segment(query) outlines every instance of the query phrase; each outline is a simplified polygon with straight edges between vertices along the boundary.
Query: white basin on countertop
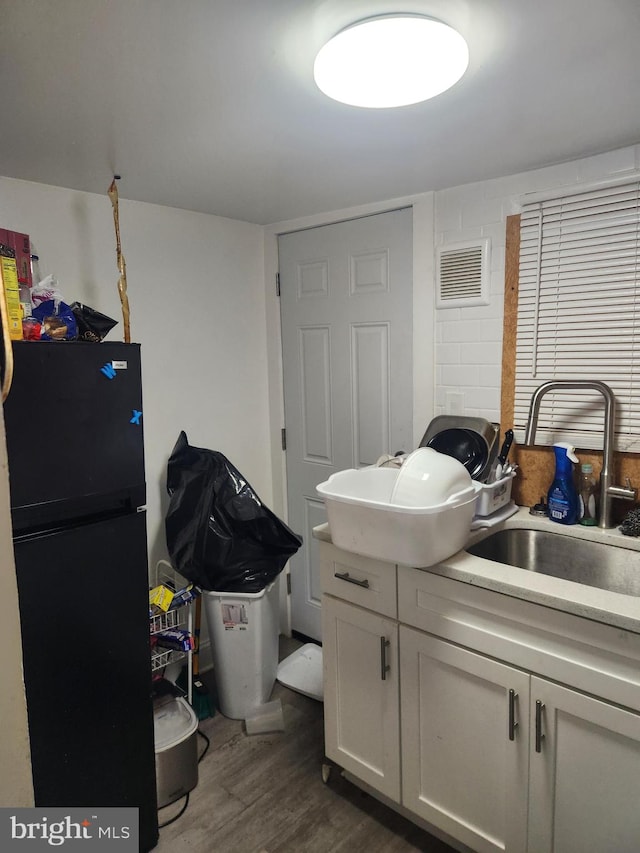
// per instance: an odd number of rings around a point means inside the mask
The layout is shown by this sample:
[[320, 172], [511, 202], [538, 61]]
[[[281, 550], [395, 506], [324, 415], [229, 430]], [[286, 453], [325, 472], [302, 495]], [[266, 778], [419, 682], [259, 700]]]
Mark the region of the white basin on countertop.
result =
[[[401, 468], [369, 467], [338, 472], [316, 487], [326, 506], [333, 544], [345, 550], [385, 561], [417, 567], [426, 567], [445, 559], [461, 549], [467, 541], [480, 485], [471, 479], [459, 461], [422, 447], [422, 458], [427, 461], [427, 473], [439, 475], [424, 477], [424, 504], [420, 503], [421, 491], [417, 485], [403, 491], [413, 500], [411, 506], [394, 502], [394, 493]], [[434, 478], [441, 488], [434, 488]]]

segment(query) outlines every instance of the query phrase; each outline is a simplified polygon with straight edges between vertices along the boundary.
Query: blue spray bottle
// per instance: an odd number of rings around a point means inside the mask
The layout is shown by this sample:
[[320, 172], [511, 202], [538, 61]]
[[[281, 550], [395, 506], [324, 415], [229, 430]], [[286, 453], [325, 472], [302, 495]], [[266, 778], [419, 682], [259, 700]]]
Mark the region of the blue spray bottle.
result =
[[573, 524], [577, 522], [579, 505], [577, 492], [574, 484], [573, 473], [573, 464], [579, 461], [575, 454], [575, 448], [571, 444], [559, 442], [553, 445], [555, 456], [556, 467], [554, 479], [548, 492], [548, 513], [551, 520], [564, 524]]

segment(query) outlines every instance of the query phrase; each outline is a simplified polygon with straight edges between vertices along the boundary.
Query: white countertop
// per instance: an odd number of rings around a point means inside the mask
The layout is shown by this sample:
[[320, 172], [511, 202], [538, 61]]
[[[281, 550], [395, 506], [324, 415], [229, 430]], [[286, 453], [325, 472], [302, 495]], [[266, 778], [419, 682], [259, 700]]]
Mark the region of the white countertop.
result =
[[[422, 570], [467, 583], [634, 632], [640, 634], [640, 597], [624, 595], [487, 560], [470, 554], [463, 550], [440, 563]], [[514, 515], [492, 527], [473, 531], [468, 541], [470, 545], [502, 529], [517, 528], [545, 530], [554, 533], [615, 546], [638, 552], [638, 571], [640, 571], [640, 539], [623, 535], [617, 528], [604, 530], [580, 525], [564, 526], [550, 520], [529, 515], [529, 508], [521, 507]], [[314, 528], [314, 538], [331, 542], [329, 526], [325, 524]]]

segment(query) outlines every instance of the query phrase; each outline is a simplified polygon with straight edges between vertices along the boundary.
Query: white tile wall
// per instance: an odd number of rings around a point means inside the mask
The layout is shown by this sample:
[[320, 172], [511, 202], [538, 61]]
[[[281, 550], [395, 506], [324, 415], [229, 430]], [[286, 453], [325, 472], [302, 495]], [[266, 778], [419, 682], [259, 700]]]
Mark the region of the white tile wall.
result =
[[435, 193], [434, 245], [443, 245], [485, 237], [490, 237], [491, 264], [490, 305], [471, 308], [451, 308], [436, 310], [435, 317], [436, 361], [435, 414], [446, 414], [453, 401], [457, 407], [463, 401], [463, 414], [484, 417], [493, 421], [499, 421], [503, 314], [505, 234], [506, 216], [520, 212], [520, 199], [524, 193], [592, 183], [640, 169], [640, 144], [563, 164], [512, 176], [447, 189]]

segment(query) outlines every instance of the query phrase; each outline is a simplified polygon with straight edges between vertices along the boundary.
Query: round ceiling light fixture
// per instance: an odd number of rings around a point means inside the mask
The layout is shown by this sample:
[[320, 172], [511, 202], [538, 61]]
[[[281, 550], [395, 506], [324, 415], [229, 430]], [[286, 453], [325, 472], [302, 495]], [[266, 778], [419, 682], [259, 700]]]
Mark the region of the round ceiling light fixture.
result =
[[327, 42], [318, 53], [314, 66], [314, 78], [319, 89], [333, 99], [350, 105], [371, 108], [383, 108], [403, 106], [427, 100], [447, 90], [461, 78], [468, 66], [469, 54], [466, 41], [455, 29], [439, 21], [418, 15], [391, 15], [367, 19], [344, 29]]

